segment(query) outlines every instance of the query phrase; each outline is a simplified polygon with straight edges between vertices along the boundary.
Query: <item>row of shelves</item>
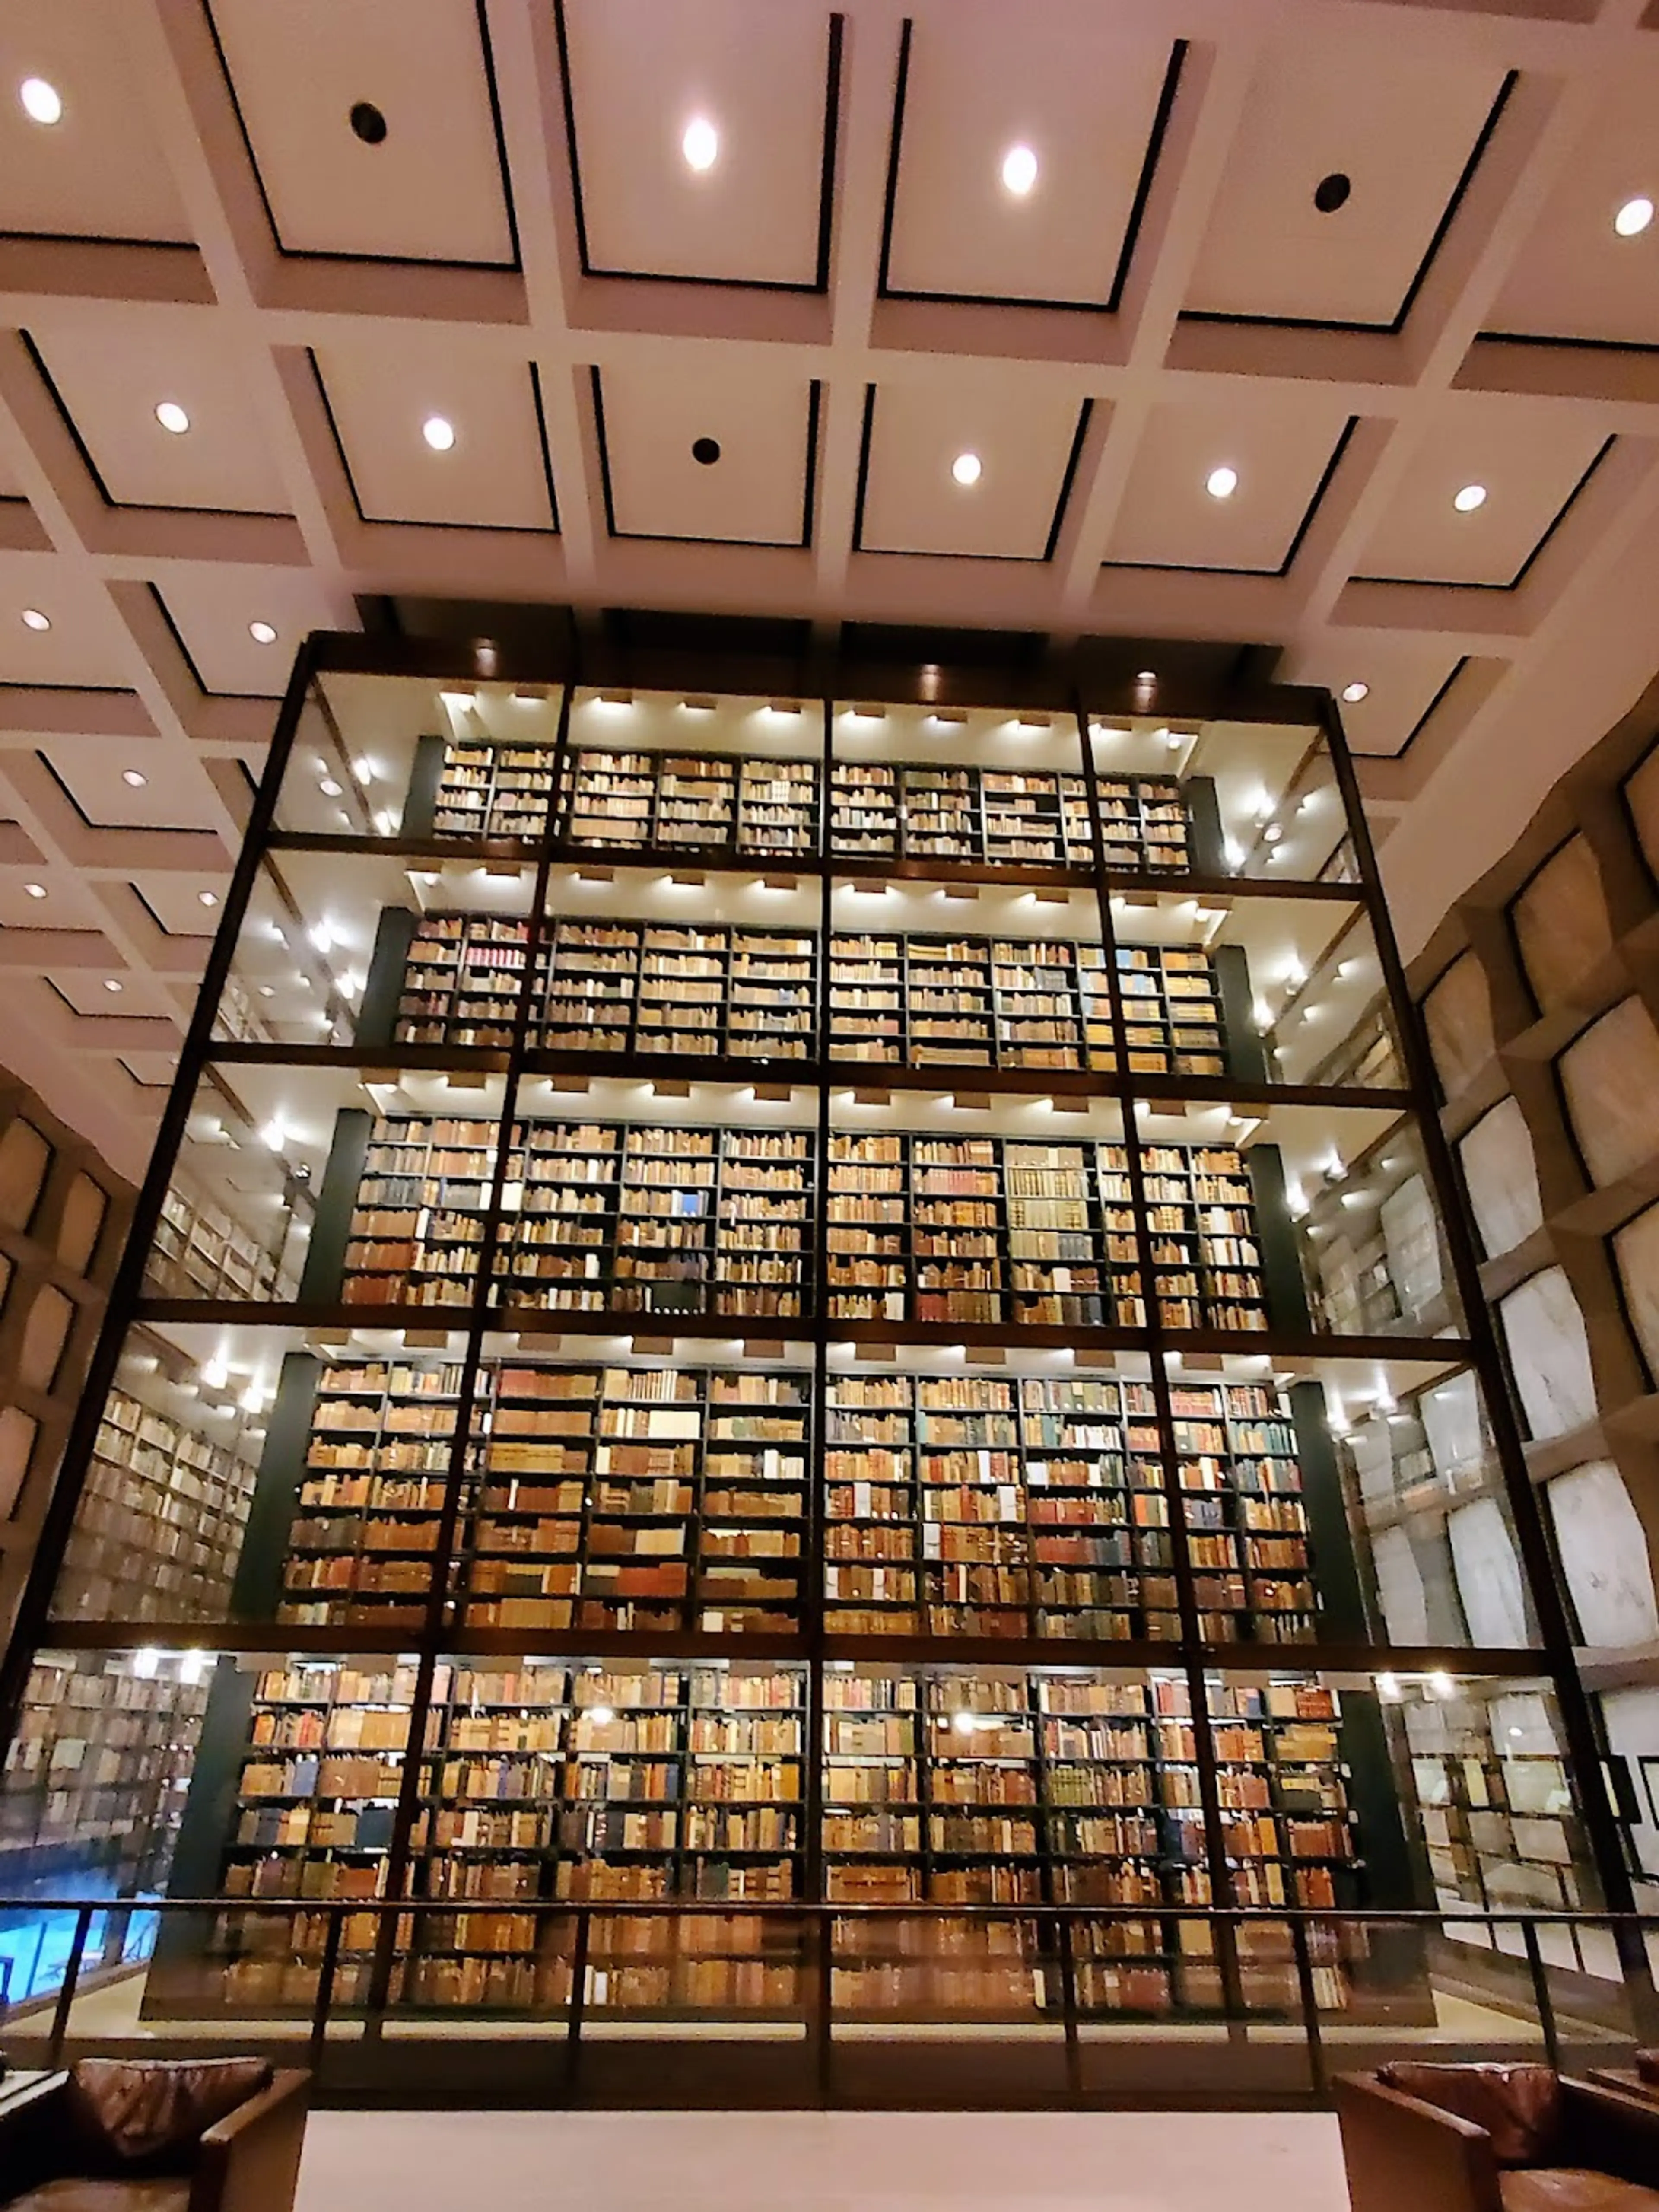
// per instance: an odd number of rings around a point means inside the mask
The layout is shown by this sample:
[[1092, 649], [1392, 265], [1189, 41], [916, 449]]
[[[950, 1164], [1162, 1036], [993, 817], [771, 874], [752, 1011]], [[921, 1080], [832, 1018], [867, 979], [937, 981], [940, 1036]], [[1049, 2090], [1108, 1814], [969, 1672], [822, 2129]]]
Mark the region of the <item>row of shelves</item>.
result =
[[[1201, 950], [1121, 945], [1110, 960], [1102, 946], [1059, 940], [842, 933], [830, 938], [828, 975], [829, 1056], [879, 1062], [1113, 1072], [1117, 1066], [1110, 976], [1115, 969], [1130, 1068], [1137, 1073], [1218, 1076], [1229, 1069], [1219, 987], [1213, 963]], [[538, 960], [528, 1033], [530, 1049], [810, 1059], [818, 1051], [818, 948], [812, 934], [719, 927], [562, 919], [554, 923]], [[410, 946], [393, 1041], [403, 1045], [507, 1048], [526, 982], [529, 930], [523, 921], [459, 915], [424, 916]]]
[[[1045, 771], [907, 762], [835, 762], [825, 793], [821, 764], [811, 759], [583, 747], [562, 754], [554, 748], [456, 740], [446, 744], [428, 824], [417, 805], [404, 819], [410, 833], [477, 839], [538, 840], [545, 835], [598, 851], [651, 850], [781, 859], [805, 856], [945, 860], [1010, 867], [1094, 867], [1097, 858], [1095, 825], [1085, 777]], [[1176, 779], [1109, 775], [1097, 780], [1097, 799], [1107, 866], [1180, 872], [1194, 866], [1188, 802]]]
[[[514, 1125], [501, 1183], [500, 1281], [513, 1303], [550, 1310], [799, 1317], [810, 1309], [817, 1176], [812, 1133], [526, 1121]], [[830, 1319], [1145, 1327], [1146, 1305], [1127, 1151], [1111, 1143], [1037, 1144], [884, 1133], [831, 1134], [824, 1168], [827, 1310]], [[343, 1295], [352, 1304], [463, 1304], [472, 1294], [495, 1164], [495, 1124], [405, 1117], [374, 1122], [350, 1228]], [[1155, 1146], [1142, 1148], [1148, 1238], [1161, 1319], [1169, 1328], [1261, 1330], [1268, 1322], [1253, 1183], [1242, 1155], [1231, 1147]]]

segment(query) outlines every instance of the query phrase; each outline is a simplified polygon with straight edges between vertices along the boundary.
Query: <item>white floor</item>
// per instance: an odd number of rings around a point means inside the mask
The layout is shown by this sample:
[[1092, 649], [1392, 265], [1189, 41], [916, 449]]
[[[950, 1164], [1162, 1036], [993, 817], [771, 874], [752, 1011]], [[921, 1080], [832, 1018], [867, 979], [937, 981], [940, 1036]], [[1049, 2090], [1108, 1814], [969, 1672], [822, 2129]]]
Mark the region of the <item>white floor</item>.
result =
[[296, 2212], [1348, 2212], [1336, 2122], [1326, 2114], [564, 2113], [416, 2111], [390, 2113], [315, 2112], [310, 2119]]

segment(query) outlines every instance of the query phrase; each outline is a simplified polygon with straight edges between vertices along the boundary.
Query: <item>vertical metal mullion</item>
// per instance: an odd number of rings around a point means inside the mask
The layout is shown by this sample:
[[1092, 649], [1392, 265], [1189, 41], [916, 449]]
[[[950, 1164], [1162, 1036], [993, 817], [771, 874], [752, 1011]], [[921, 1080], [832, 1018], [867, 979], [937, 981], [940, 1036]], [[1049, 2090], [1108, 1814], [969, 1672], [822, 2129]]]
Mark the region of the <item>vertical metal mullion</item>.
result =
[[[1182, 1634], [1182, 1662], [1187, 1683], [1195, 1762], [1206, 1831], [1206, 1863], [1212, 1909], [1231, 1903], [1230, 1875], [1224, 1854], [1217, 1765], [1208, 1723], [1207, 1687], [1201, 1653], [1203, 1643], [1186, 1526], [1164, 1343], [1164, 1331], [1140, 1151], [1138, 1088], [1129, 1065], [1126, 1021], [1117, 968], [1095, 755], [1088, 714], [1079, 700], [1076, 712], [1097, 857], [1095, 884], [1124, 1130], [1124, 1146], [1136, 1230], [1145, 1326]], [[1217, 1935], [1226, 2008], [1231, 2015], [1239, 2009], [1239, 1985], [1231, 1923], [1212, 1921]], [[1126, 1475], [1133, 1498], [1133, 1455], [1127, 1447], [1126, 1422]]]
[[[823, 1668], [826, 1492], [828, 1440], [829, 1222], [830, 1199], [832, 878], [830, 858], [830, 795], [833, 770], [834, 702], [822, 698], [817, 935], [812, 1072], [817, 1091], [815, 1157], [810, 1186], [813, 1200], [808, 1340], [811, 1358], [799, 1613], [805, 1656], [801, 1726], [803, 1833], [800, 1856], [804, 1902], [820, 1909], [826, 1901], [823, 1849]], [[808, 2033], [816, 2043], [815, 2075], [821, 2087], [827, 2083], [830, 2062], [833, 1922], [821, 1909], [811, 1918], [801, 1970], [811, 1976], [814, 2001], [807, 2008]]]
[[[1504, 1485], [1558, 1703], [1584, 1822], [1607, 1904], [1617, 1914], [1638, 1910], [1619, 1823], [1605, 1784], [1597, 1720], [1575, 1664], [1573, 1638], [1535, 1488], [1530, 1478], [1492, 1318], [1486, 1303], [1455, 1165], [1436, 1103], [1435, 1081], [1421, 1012], [1412, 995], [1396, 942], [1357, 778], [1336, 710], [1327, 702], [1324, 729], [1386, 989], [1395, 1013], [1408, 1089], [1407, 1108], [1417, 1124], [1437, 1200], [1477, 1374], [1481, 1383]], [[1653, 1982], [1639, 1935], [1623, 1926], [1614, 1930], [1626, 1974], [1651, 2006]]]
[[302, 711], [313, 689], [316, 656], [315, 641], [308, 637], [297, 655], [281, 703], [264, 774], [258, 787], [180, 1052], [178, 1069], [163, 1112], [68, 1435], [0, 1669], [0, 1747], [11, 1741], [82, 1492], [104, 1407], [143, 1285], [145, 1273], [202, 1073], [210, 1056], [215, 1018], [228, 979], [254, 884], [266, 854]]
[[[509, 1043], [495, 1146], [496, 1154], [466, 1320], [465, 1341], [443, 1508], [436, 1534], [427, 1616], [419, 1637], [416, 1680], [411, 1702], [404, 1775], [386, 1856], [386, 1897], [401, 1897], [410, 1874], [412, 1832], [422, 1793], [421, 1781], [437, 1662], [444, 1641], [453, 1548], [463, 1486], [467, 1477], [483, 1344], [495, 1288], [494, 1273], [517, 1097], [526, 1054], [532, 1005], [538, 997], [538, 961], [545, 933], [547, 892], [560, 771], [568, 734], [572, 686], [564, 685], [550, 770], [552, 787], [534, 869], [523, 981]], [[386, 1912], [381, 1918], [368, 1995], [371, 2008], [384, 2007], [400, 1916]]]

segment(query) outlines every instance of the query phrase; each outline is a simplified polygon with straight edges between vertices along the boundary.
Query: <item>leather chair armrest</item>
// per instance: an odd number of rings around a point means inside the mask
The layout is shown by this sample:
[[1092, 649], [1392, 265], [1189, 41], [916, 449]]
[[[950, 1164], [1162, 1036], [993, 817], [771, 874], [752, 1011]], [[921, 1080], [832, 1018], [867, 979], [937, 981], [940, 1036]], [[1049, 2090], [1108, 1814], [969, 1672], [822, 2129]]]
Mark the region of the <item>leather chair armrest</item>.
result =
[[291, 2212], [307, 2115], [311, 2075], [305, 2069], [277, 2070], [270, 2085], [204, 2133], [198, 2148], [189, 2201], [189, 2212]]
[[68, 2074], [60, 2071], [24, 2088], [8, 2093], [0, 2082], [0, 2202], [8, 2202], [44, 2182], [62, 2176], [63, 2167], [53, 2160], [67, 2153], [67, 2131], [58, 2117], [68, 2087]]
[[1451, 2113], [1382, 2085], [1373, 2073], [1336, 2076], [1332, 2086], [1341, 2134], [1352, 2212], [1501, 2212], [1498, 2170], [1486, 2130]]
[[1568, 2154], [1571, 2161], [1651, 2188], [1659, 2188], [1659, 2106], [1650, 2098], [1617, 2087], [1563, 2076], [1561, 2088]]

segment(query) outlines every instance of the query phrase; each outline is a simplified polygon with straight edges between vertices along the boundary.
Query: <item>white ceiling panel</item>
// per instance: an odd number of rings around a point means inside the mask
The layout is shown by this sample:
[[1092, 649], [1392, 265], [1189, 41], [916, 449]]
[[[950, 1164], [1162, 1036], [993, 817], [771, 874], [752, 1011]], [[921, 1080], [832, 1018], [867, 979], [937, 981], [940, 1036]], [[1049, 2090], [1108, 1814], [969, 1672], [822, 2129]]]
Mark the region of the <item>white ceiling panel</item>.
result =
[[[158, 979], [131, 970], [113, 955], [106, 965], [46, 970], [48, 981], [77, 1014], [87, 1019], [128, 1019], [137, 1017], [175, 1018], [179, 1010]], [[109, 991], [106, 987], [111, 981], [121, 986], [118, 991]]]
[[613, 529], [618, 535], [798, 546], [808, 540], [815, 457], [817, 405], [811, 384], [786, 370], [734, 364], [704, 356], [676, 367], [626, 363], [595, 374], [604, 428], [604, 452]]
[[[1389, 326], [1402, 309], [1503, 88], [1506, 72], [1501, 60], [1412, 44], [1389, 21], [1316, 29], [1301, 22], [1263, 54], [1193, 273], [1185, 306], [1190, 311], [1243, 317]], [[1314, 195], [1326, 178], [1346, 178], [1350, 188], [1343, 205], [1323, 213]]]
[[[908, 37], [886, 286], [894, 293], [1101, 307], [1111, 305], [1172, 63], [1169, 41], [1118, 26], [1105, 10], [1090, 24], [1057, 21], [1035, 9], [1012, 40], [1006, 9], [969, 0], [948, 19], [915, 28]], [[1003, 183], [1005, 156], [1022, 147], [1036, 158], [1036, 180], [1021, 194]]]
[[[6, 0], [0, 22], [0, 232], [188, 244], [192, 234], [156, 131], [142, 102], [133, 100], [130, 73], [123, 65], [122, 18], [131, 11], [131, 0]], [[21, 105], [17, 88], [33, 77], [52, 85], [63, 106], [58, 121], [46, 126], [32, 119]]]
[[[206, 308], [156, 307], [133, 312], [117, 346], [85, 319], [42, 319], [29, 332], [58, 398], [110, 500], [117, 505], [276, 514], [288, 513], [289, 503], [280, 472], [271, 459], [232, 337]], [[163, 428], [155, 410], [165, 404], [183, 407], [190, 427], [180, 434]]]
[[494, 94], [480, 9], [470, 0], [211, 0], [211, 15], [238, 109], [280, 243], [288, 252], [511, 265], [517, 258], [498, 145]]
[[[295, 651], [311, 629], [356, 627], [343, 594], [330, 595], [311, 570], [204, 563], [172, 568], [155, 585], [159, 597], [204, 691], [280, 698], [287, 682]], [[255, 623], [276, 630], [274, 641], [262, 641], [251, 635]]]
[[[1347, 427], [1346, 405], [1333, 394], [1233, 383], [1212, 393], [1155, 408], [1141, 435], [1107, 551], [1108, 563], [1277, 574], [1287, 564]], [[1206, 487], [1220, 468], [1231, 468], [1238, 482], [1230, 496], [1218, 499]]]
[[[1319, 685], [1334, 693], [1350, 745], [1358, 752], [1389, 757], [1399, 753], [1456, 677], [1464, 656], [1440, 640], [1401, 633], [1372, 631], [1346, 635], [1340, 632], [1328, 633], [1310, 647], [1288, 649], [1276, 673], [1287, 684]], [[1357, 702], [1343, 698], [1344, 690], [1358, 683], [1365, 685], [1365, 696]]]
[[[834, 43], [830, 12], [757, 0], [562, 0], [568, 93], [586, 265], [592, 272], [805, 288], [818, 283], [826, 108]], [[718, 145], [712, 165], [696, 170], [683, 150], [691, 125], [711, 126]]]
[[[1023, 391], [1012, 376], [992, 374], [940, 390], [916, 381], [884, 386], [870, 394], [866, 422], [867, 458], [857, 545], [865, 551], [937, 554], [1037, 561], [1048, 557], [1081, 428], [1077, 403], [1042, 386]], [[977, 480], [964, 486], [952, 474], [957, 459], [970, 453], [981, 465]]]
[[[218, 927], [229, 872], [228, 855], [225, 871], [213, 874], [151, 872], [133, 876], [131, 890], [141, 899], [158, 927], [171, 936], [195, 939], [211, 939]], [[210, 897], [211, 907], [204, 902]]]
[[[8, 866], [0, 870], [0, 927], [15, 930], [101, 932], [109, 919], [107, 914], [87, 880], [65, 866], [54, 868], [44, 861], [31, 866]], [[35, 898], [27, 887], [33, 883], [46, 893], [44, 898]]]
[[[1360, 552], [1357, 572], [1361, 577], [1502, 587], [1514, 584], [1604, 447], [1606, 434], [1602, 423], [1576, 410], [1499, 398], [1456, 395], [1460, 404], [1443, 413], [1423, 434], [1379, 523]], [[1460, 489], [1482, 485], [1488, 495], [1479, 508], [1462, 513], [1454, 504]]]
[[1601, 94], [1589, 126], [1563, 170], [1486, 319], [1492, 331], [1659, 346], [1659, 222], [1652, 222], [1636, 235], [1620, 235], [1613, 218], [1627, 204], [1641, 197], [1659, 204], [1659, 60], [1623, 72]]
[[[0, 683], [23, 685], [64, 685], [97, 688], [125, 687], [137, 666], [124, 642], [124, 632], [110, 603], [94, 581], [47, 555], [0, 553]], [[24, 620], [27, 612], [45, 617], [51, 627], [43, 632]]]
[[[317, 348], [316, 366], [360, 509], [368, 520], [547, 531], [553, 522], [534, 377], [529, 362], [504, 359], [493, 349], [456, 344], [447, 333], [423, 331]], [[435, 416], [451, 423], [456, 436], [448, 450], [434, 451], [423, 436], [423, 425]]]
[[[91, 826], [104, 828], [211, 830], [219, 817], [212, 791], [201, 761], [155, 739], [82, 738], [53, 746], [49, 757], [52, 773], [68, 797]], [[133, 787], [125, 780], [128, 771], [144, 776], [143, 785]]]

